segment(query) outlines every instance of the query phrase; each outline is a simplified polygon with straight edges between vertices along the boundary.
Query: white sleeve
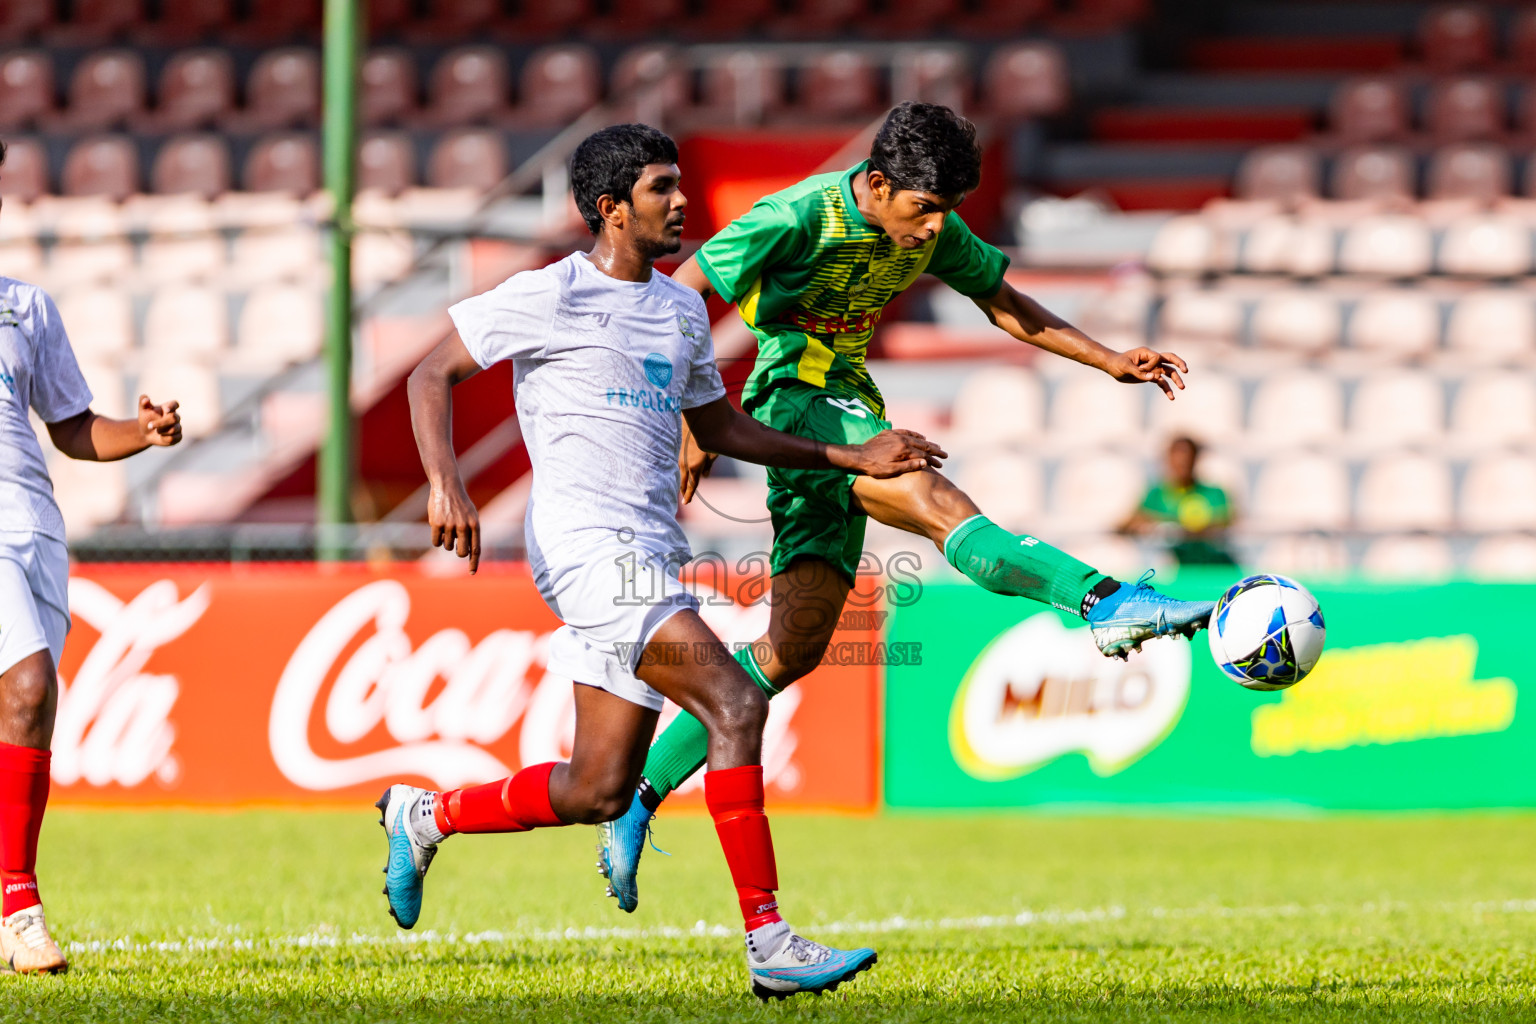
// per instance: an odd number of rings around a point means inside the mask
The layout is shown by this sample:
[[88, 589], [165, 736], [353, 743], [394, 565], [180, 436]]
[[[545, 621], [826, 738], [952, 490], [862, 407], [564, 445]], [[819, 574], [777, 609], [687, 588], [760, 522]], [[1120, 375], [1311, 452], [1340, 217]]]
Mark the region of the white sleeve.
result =
[[543, 270], [517, 273], [492, 290], [464, 300], [450, 307], [448, 312], [469, 353], [483, 369], [503, 360], [539, 357], [548, 347], [554, 315], [560, 301], [560, 287], [556, 274]]
[[30, 406], [45, 423], [56, 423], [79, 414], [89, 409], [93, 396], [80, 370], [57, 309], [49, 296], [39, 290], [39, 301], [31, 313], [35, 362], [32, 376]]
[[689, 409], [708, 404], [725, 396], [726, 392], [717, 365], [706, 311], [701, 302], [696, 314], [690, 317], [694, 325], [695, 341], [691, 354], [689, 378], [682, 399], [682, 408]]

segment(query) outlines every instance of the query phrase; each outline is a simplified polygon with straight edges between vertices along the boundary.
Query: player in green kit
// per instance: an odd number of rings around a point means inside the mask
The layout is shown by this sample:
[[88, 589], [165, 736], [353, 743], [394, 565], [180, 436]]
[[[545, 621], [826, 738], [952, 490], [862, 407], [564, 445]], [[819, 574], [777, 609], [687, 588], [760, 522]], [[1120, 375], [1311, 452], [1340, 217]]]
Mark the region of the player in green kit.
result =
[[[1172, 399], [1188, 368], [1179, 356], [1143, 348], [1118, 353], [1092, 340], [1004, 282], [1008, 257], [972, 234], [955, 210], [979, 182], [981, 155], [972, 124], [944, 106], [908, 103], [894, 109], [876, 135], [869, 160], [847, 171], [815, 176], [763, 200], [707, 242], [674, 276], [676, 281], [734, 303], [759, 343], [755, 366], [742, 394], [742, 409], [778, 430], [835, 443], [859, 443], [887, 428], [883, 399], [865, 364], [867, 345], [886, 304], [926, 272], [975, 301], [998, 327], [1019, 340], [1096, 368], [1125, 383], [1154, 383]], [[1207, 624], [1213, 603], [1175, 601], [1143, 584], [1125, 585], [1032, 536], [1011, 534], [991, 522], [964, 493], [934, 468], [883, 481], [833, 472], [770, 469], [768, 502], [774, 528], [770, 627], [763, 641], [738, 651], [737, 659], [770, 698], [817, 667], [835, 628], [861, 556], [866, 516], [930, 539], [956, 569], [991, 592], [1038, 601], [1086, 619], [1102, 652], [1122, 658], [1156, 635], [1192, 635]], [[694, 718], [680, 713], [650, 750], [636, 797], [625, 816], [603, 826], [600, 868], [624, 911], [637, 906], [636, 871], [651, 819], [661, 800], [704, 764], [708, 734]], [[683, 501], [687, 501], [712, 461], [685, 433], [681, 457]]]

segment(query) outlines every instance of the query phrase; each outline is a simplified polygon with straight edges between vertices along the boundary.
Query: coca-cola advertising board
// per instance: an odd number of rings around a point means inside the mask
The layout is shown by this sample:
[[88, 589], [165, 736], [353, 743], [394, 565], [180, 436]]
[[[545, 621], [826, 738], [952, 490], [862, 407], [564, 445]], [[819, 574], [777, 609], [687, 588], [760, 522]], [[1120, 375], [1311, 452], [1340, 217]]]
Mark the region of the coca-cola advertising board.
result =
[[[571, 680], [546, 671], [544, 650], [558, 621], [540, 599], [525, 566], [487, 566], [477, 576], [439, 574], [413, 566], [89, 566], [76, 566], [69, 585], [73, 626], [63, 658], [53, 761], [54, 799], [61, 802], [135, 804], [348, 803], [374, 799], [389, 781], [446, 788], [501, 778], [524, 765], [568, 757], [574, 722]], [[772, 805], [871, 810], [877, 801], [880, 670], [863, 658], [835, 658], [773, 702], [763, 752]], [[754, 640], [763, 633], [769, 612], [752, 580], [699, 588], [703, 616], [727, 644]], [[875, 640], [873, 629], [844, 629], [833, 642], [855, 652]], [[701, 774], [677, 796], [702, 803]]]

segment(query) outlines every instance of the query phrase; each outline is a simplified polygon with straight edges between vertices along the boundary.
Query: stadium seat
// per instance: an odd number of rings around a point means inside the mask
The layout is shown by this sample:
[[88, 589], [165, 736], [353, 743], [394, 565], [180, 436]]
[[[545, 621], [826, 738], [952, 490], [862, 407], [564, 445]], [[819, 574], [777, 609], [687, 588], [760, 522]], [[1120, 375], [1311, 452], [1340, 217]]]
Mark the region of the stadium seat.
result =
[[772, 27], [776, 34], [791, 37], [819, 37], [840, 34], [869, 16], [866, 0], [791, 0], [789, 12], [779, 17]]
[[1175, 348], [1182, 343], [1234, 343], [1240, 338], [1244, 313], [1239, 302], [1232, 294], [1210, 289], [1189, 289], [1170, 293], [1164, 301], [1158, 315], [1158, 344]]
[[984, 70], [982, 88], [984, 105], [993, 116], [1008, 119], [1054, 116], [1066, 110], [1070, 100], [1070, 86], [1066, 59], [1059, 47], [1050, 42], [1032, 41], [1005, 45], [994, 51]]
[[1447, 541], [1443, 537], [1427, 534], [1385, 537], [1372, 542], [1362, 557], [1361, 570], [1369, 579], [1420, 582], [1441, 580], [1451, 576], [1455, 569], [1454, 556]]
[[801, 67], [796, 102], [796, 117], [832, 120], [844, 120], [872, 117], [883, 104], [881, 85], [876, 67], [870, 58], [860, 51], [851, 49], [837, 49], [812, 56]]
[[639, 121], [647, 123], [663, 123], [665, 118], [692, 105], [692, 84], [688, 70], [674, 49], [663, 45], [642, 45], [625, 51], [614, 66], [609, 91], [616, 101], [631, 104]]
[[1509, 30], [1509, 40], [1508, 47], [1510, 60], [1516, 71], [1528, 75], [1532, 72], [1536, 72], [1536, 8], [1527, 8], [1513, 12]]
[[96, 196], [62, 203], [53, 221], [58, 240], [52, 250], [49, 266], [49, 279], [57, 286], [67, 288], [71, 285], [120, 280], [130, 273], [134, 264], [133, 248], [126, 234], [126, 228], [120, 207], [109, 197]]
[[411, 138], [403, 132], [378, 132], [367, 135], [360, 147], [357, 162], [357, 185], [360, 190], [373, 190], [389, 196], [394, 196], [416, 184], [415, 150]]
[[502, 0], [429, 0], [425, 17], [411, 29], [413, 34], [419, 36], [425, 28], [431, 38], [452, 39], [474, 38], [505, 18]]
[[125, 30], [146, 20], [144, 0], [71, 0], [69, 22], [59, 24], [44, 33], [44, 39], [50, 47], [77, 47], [100, 46], [123, 35]]
[[1428, 273], [1432, 268], [1433, 239], [1428, 227], [1419, 217], [1403, 214], [1383, 214], [1363, 219], [1347, 228], [1343, 234], [1339, 257], [1340, 271], [1347, 273], [1397, 279], [1418, 277]]
[[355, 235], [353, 247], [352, 276], [354, 285], [362, 290], [402, 278], [412, 267], [415, 255], [413, 239], [408, 231], [396, 231], [361, 230]]
[[1505, 135], [1507, 115], [1503, 88], [1496, 80], [1479, 77], [1463, 77], [1434, 83], [1430, 91], [1426, 108], [1426, 128], [1435, 144], [1466, 141], [1501, 139]]
[[1463, 380], [1457, 389], [1451, 412], [1451, 435], [1469, 450], [1487, 449], [1495, 446], [1525, 444], [1536, 437], [1536, 383], [1528, 374], [1493, 371], [1485, 371]]
[[371, 0], [366, 6], [368, 39], [376, 39], [391, 36], [409, 23], [415, 12], [414, 0]]
[[1024, 35], [1030, 27], [1055, 14], [1056, 5], [1050, 0], [973, 0], [968, 4], [962, 4], [968, 11], [949, 21], [945, 27], [967, 37], [986, 39], [1010, 38]]
[[162, 146], [153, 163], [151, 177], [151, 189], [158, 194], [193, 194], [210, 200], [228, 190], [233, 182], [229, 153], [222, 137], [211, 133], [174, 137]]
[[126, 126], [144, 111], [146, 88], [144, 62], [136, 52], [125, 50], [109, 50], [87, 56], [76, 67], [69, 84], [67, 109], [47, 119], [46, 127], [54, 131], [74, 133]]
[[1334, 444], [1339, 438], [1343, 428], [1343, 398], [1338, 382], [1331, 377], [1314, 371], [1294, 371], [1281, 374], [1271, 374], [1261, 381], [1253, 397], [1249, 413], [1249, 435], [1261, 448], [1289, 450], [1297, 446]]
[[1453, 492], [1451, 474], [1443, 461], [1420, 454], [1397, 454], [1375, 459], [1365, 469], [1359, 484], [1356, 524], [1361, 530], [1378, 531], [1444, 530], [1450, 527], [1453, 517]]
[[1451, 4], [1432, 9], [1423, 16], [1419, 26], [1418, 41], [1426, 63], [1436, 72], [1461, 71], [1485, 67], [1493, 61], [1495, 29], [1490, 13], [1479, 4]]
[[1257, 477], [1252, 505], [1246, 516], [1253, 527], [1270, 532], [1288, 532], [1318, 530], [1331, 531], [1343, 529], [1350, 522], [1349, 484], [1345, 467], [1339, 461], [1324, 455], [1305, 453], [1288, 453], [1275, 456], [1264, 463]]
[[13, 132], [31, 129], [52, 115], [54, 107], [54, 77], [52, 59], [45, 52], [22, 50], [0, 55], [0, 131]]
[[703, 10], [696, 12], [685, 27], [686, 34], [693, 38], [720, 40], [735, 40], [759, 38], [768, 24], [778, 12], [778, 4], [773, 0], [734, 0], [730, 3], [705, 4]]
[[84, 139], [74, 145], [66, 158], [61, 177], [62, 194], [68, 196], [104, 196], [116, 201], [121, 201], [139, 190], [140, 173], [138, 151], [132, 140], [124, 136], [98, 136]]
[[432, 188], [451, 189], [467, 188], [482, 192], [488, 191], [504, 179], [509, 170], [505, 147], [499, 133], [484, 129], [466, 129], [446, 134], [433, 148], [429, 157], [425, 182]]
[[1227, 261], [1227, 243], [1219, 227], [1211, 221], [1198, 215], [1184, 215], [1171, 218], [1161, 225], [1154, 236], [1146, 257], [1148, 268], [1159, 274], [1178, 276], [1201, 276], [1224, 267]]
[[1536, 309], [1529, 294], [1519, 290], [1498, 288], [1479, 291], [1466, 295], [1455, 304], [1447, 325], [1447, 344], [1457, 358], [1482, 363], [1528, 359], [1536, 350]]
[[1408, 135], [1410, 122], [1408, 94], [1399, 82], [1382, 78], [1358, 78], [1345, 81], [1336, 88], [1330, 101], [1330, 126], [1340, 141], [1347, 143], [1379, 143], [1399, 141]]
[[691, 5], [684, 0], [626, 0], [625, 4], [614, 4], [606, 15], [583, 26], [583, 34], [596, 38], [609, 37], [627, 40], [641, 39], [660, 34], [674, 34], [683, 30], [687, 23]]
[[418, 82], [415, 62], [408, 51], [396, 47], [372, 51], [362, 63], [359, 82], [359, 115], [362, 123], [369, 126], [396, 125], [409, 121], [416, 114]]
[[1461, 488], [1460, 523], [1464, 529], [1476, 532], [1531, 529], [1536, 520], [1536, 461], [1528, 454], [1500, 453], [1478, 458], [1469, 466]]
[[206, 437], [216, 430], [223, 416], [218, 376], [213, 368], [199, 362], [176, 356], [147, 362], [139, 378], [139, 390], [158, 402], [174, 398], [179, 401], [184, 437], [191, 439]]
[[1340, 539], [1317, 533], [1304, 533], [1277, 537], [1266, 542], [1253, 564], [1262, 565], [1268, 570], [1294, 577], [1308, 578], [1341, 575], [1350, 568], [1348, 550]]
[[202, 41], [233, 20], [233, 0], [160, 0], [157, 5], [159, 16], [154, 22], [139, 25], [134, 34], [135, 41], [143, 45], [183, 45]]
[[232, 270], [247, 282], [256, 284], [279, 281], [313, 281], [321, 271], [318, 234], [312, 229], [295, 226], [252, 227], [237, 235], [233, 244]]
[[785, 83], [784, 70], [777, 58], [764, 51], [743, 47], [706, 62], [702, 77], [702, 96], [698, 115], [702, 118], [743, 125], [755, 125], [778, 113], [785, 104]]
[[279, 283], [261, 287], [248, 295], [239, 316], [236, 342], [238, 363], [244, 367], [274, 369], [309, 360], [320, 353], [323, 335], [323, 312], [320, 294], [307, 284]]
[[143, 219], [147, 236], [142, 253], [143, 274], [151, 282], [175, 282], [220, 278], [227, 266], [225, 239], [220, 232], [211, 204], [194, 195], [181, 195], [173, 199], [154, 202]]
[[1098, 533], [1110, 531], [1122, 521], [1142, 498], [1145, 486], [1145, 476], [1139, 460], [1109, 451], [1096, 451], [1064, 460], [1058, 467], [1051, 489], [1051, 513], [1057, 528], [1074, 533]]
[[247, 0], [247, 17], [226, 31], [231, 41], [247, 45], [264, 46], [290, 41], [307, 36], [312, 36], [321, 23], [321, 0]]
[[[125, 418], [136, 405], [136, 401], [131, 403], [123, 374], [116, 365], [80, 358], [79, 367], [92, 393], [91, 408], [99, 414], [115, 418]], [[63, 457], [54, 457], [49, 460], [59, 465], [77, 462]], [[44, 437], [44, 451], [51, 456], [49, 441]], [[84, 463], [91, 466], [100, 464]], [[55, 477], [55, 487], [59, 483]]]
[[1337, 347], [1341, 339], [1341, 312], [1337, 300], [1325, 293], [1314, 289], [1291, 289], [1266, 295], [1256, 304], [1252, 319], [1252, 330], [1255, 343], [1262, 347], [1305, 353], [1320, 353]]
[[1129, 388], [1100, 373], [1069, 372], [1054, 388], [1050, 406], [1050, 438], [1060, 445], [1079, 448], [1111, 444], [1143, 434], [1146, 389]]
[[1468, 575], [1477, 580], [1485, 582], [1536, 582], [1536, 536], [1529, 533], [1512, 533], [1482, 539], [1472, 548], [1467, 561]]
[[952, 409], [950, 434], [956, 445], [972, 449], [1029, 442], [1039, 437], [1044, 425], [1045, 392], [1040, 379], [1032, 372], [1021, 367], [1001, 365], [967, 377], [956, 397]]
[[1273, 200], [1289, 204], [1320, 196], [1321, 174], [1320, 161], [1316, 151], [1304, 145], [1277, 145], [1257, 148], [1245, 156], [1238, 172], [1236, 191], [1239, 198], [1250, 200]]
[[121, 514], [128, 497], [126, 463], [120, 462], [102, 463], [61, 458], [50, 466], [49, 474], [68, 535], [73, 538], [89, 535], [96, 527], [116, 520]]
[[318, 56], [311, 50], [293, 47], [268, 51], [258, 58], [247, 79], [245, 110], [227, 120], [231, 128], [243, 131], [314, 127], [319, 123], [321, 103], [321, 70]]
[[506, 59], [500, 51], [489, 47], [469, 46], [450, 51], [437, 61], [432, 70], [428, 84], [428, 104], [421, 116], [427, 124], [448, 126], [485, 122], [506, 114], [509, 101], [509, 75]]
[[520, 5], [519, 12], [506, 29], [506, 36], [520, 40], [541, 39], [566, 35], [575, 27], [590, 22], [595, 16], [595, 5], [592, 0], [544, 0], [540, 3]]
[[601, 99], [601, 73], [597, 55], [588, 47], [581, 45], [560, 45], [542, 49], [529, 56], [519, 76], [518, 105], [512, 122], [518, 125], [542, 127], [563, 126], [596, 104]]
[[1487, 203], [1510, 194], [1512, 182], [1509, 155], [1503, 147], [1489, 144], [1463, 144], [1445, 147], [1435, 152], [1429, 162], [1427, 196], [1431, 199], [1466, 199]]
[[1334, 270], [1336, 241], [1333, 226], [1319, 219], [1278, 215], [1261, 219], [1250, 228], [1242, 245], [1241, 266], [1248, 272], [1266, 274], [1287, 274], [1303, 278], [1321, 277]]
[[319, 155], [314, 137], [299, 133], [285, 133], [263, 138], [252, 149], [246, 159], [242, 179], [246, 189], [255, 192], [282, 192], [302, 197], [313, 193], [320, 185]]
[[1242, 431], [1243, 395], [1239, 381], [1220, 373], [1204, 369], [1191, 387], [1177, 393], [1177, 400], [1169, 401], [1160, 395], [1153, 394], [1149, 403], [1148, 430], [1162, 437], [1185, 434], [1207, 443], [1219, 444], [1241, 436]]
[[991, 520], [1011, 532], [1022, 532], [1036, 528], [1043, 511], [1043, 481], [1041, 468], [1037, 460], [1017, 451], [994, 449], [969, 456], [962, 461], [956, 474], [957, 484]]
[[0, 188], [7, 201], [30, 203], [51, 191], [46, 148], [37, 140], [29, 138], [6, 138], [6, 156]]
[[1399, 358], [1416, 358], [1426, 356], [1437, 348], [1442, 332], [1440, 305], [1430, 296], [1415, 290], [1395, 288], [1371, 293], [1357, 303], [1349, 320], [1348, 336], [1351, 348], [1378, 355]]
[[1438, 441], [1445, 431], [1445, 401], [1444, 386], [1439, 378], [1423, 371], [1398, 370], [1377, 372], [1363, 379], [1356, 389], [1350, 406], [1349, 431], [1352, 440], [1375, 447], [1391, 447]]
[[971, 67], [966, 53], [953, 47], [926, 46], [918, 49], [899, 51], [892, 64], [892, 103], [910, 101], [939, 104], [964, 113], [971, 108]]
[[[45, 272], [42, 248], [37, 238], [37, 226], [29, 208], [16, 200], [13, 193], [8, 191], [5, 200], [3, 216], [0, 216], [0, 275], [33, 282], [41, 281]], [[9, 184], [8, 170], [5, 183]]]
[[209, 363], [216, 361], [228, 350], [230, 341], [228, 302], [221, 291], [202, 285], [177, 285], [158, 289], [151, 298], [145, 314], [144, 337], [146, 356], [150, 361], [188, 359]]
[[71, 346], [79, 360], [117, 367], [136, 348], [132, 297], [127, 291], [117, 287], [97, 284], [73, 289], [60, 295], [57, 302], [60, 317], [70, 338]]
[[54, 0], [10, 0], [0, 7], [0, 43], [17, 43], [32, 39], [39, 31], [54, 21]]
[[1441, 270], [1449, 274], [1489, 278], [1509, 278], [1529, 274], [1532, 268], [1532, 240], [1531, 227], [1522, 221], [1495, 216], [1465, 217], [1448, 226], [1440, 248], [1438, 263]]
[[235, 76], [232, 62], [225, 51], [215, 49], [186, 50], [174, 54], [166, 64], [159, 77], [157, 108], [146, 120], [146, 125], [157, 131], [183, 131], [210, 127], [228, 115], [235, 106]]
[[1368, 200], [1398, 202], [1409, 202], [1415, 195], [1415, 170], [1413, 158], [1406, 150], [1394, 147], [1353, 147], [1339, 154], [1335, 161], [1331, 179], [1332, 197], [1343, 200]]

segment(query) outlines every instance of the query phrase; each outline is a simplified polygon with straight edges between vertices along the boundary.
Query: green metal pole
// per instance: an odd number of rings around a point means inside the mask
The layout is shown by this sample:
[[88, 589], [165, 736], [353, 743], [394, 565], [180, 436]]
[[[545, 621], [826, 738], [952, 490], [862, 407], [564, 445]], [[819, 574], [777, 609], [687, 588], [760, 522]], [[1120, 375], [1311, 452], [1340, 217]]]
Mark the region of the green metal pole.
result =
[[357, 72], [360, 25], [358, 0], [324, 0], [324, 186], [334, 201], [334, 218], [327, 240], [331, 278], [326, 316], [325, 355], [329, 409], [328, 427], [318, 461], [317, 484], [317, 556], [323, 560], [339, 560], [347, 552], [336, 528], [351, 521], [351, 494], [354, 465], [354, 446], [350, 396], [352, 357], [352, 293], [351, 289], [352, 211], [355, 177]]

